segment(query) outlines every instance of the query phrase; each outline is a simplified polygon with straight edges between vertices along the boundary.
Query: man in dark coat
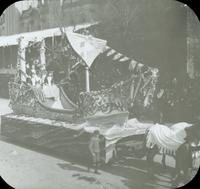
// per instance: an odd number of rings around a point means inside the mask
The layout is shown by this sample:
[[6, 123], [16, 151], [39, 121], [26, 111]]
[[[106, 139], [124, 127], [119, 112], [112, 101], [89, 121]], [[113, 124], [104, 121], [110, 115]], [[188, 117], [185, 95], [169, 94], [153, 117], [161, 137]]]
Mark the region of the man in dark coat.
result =
[[183, 184], [187, 184], [191, 179], [192, 167], [192, 150], [191, 145], [192, 143], [195, 139], [195, 137], [187, 136], [185, 139], [185, 143], [184, 143], [177, 149], [175, 158], [176, 162], [175, 171], [176, 171], [176, 175], [174, 179], [173, 178], [172, 187], [174, 188], [178, 187], [178, 185], [182, 182]]

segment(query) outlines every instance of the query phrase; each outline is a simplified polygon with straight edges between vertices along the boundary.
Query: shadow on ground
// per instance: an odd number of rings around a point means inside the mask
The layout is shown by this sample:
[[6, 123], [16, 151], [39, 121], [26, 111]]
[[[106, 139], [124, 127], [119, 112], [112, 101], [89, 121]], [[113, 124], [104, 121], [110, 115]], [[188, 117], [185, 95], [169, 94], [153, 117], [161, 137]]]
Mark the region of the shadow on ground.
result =
[[[130, 189], [134, 188], [139, 189], [152, 189], [156, 188], [161, 189], [169, 189], [171, 185], [170, 181], [171, 177], [170, 175], [173, 173], [173, 169], [169, 167], [164, 170], [160, 163], [154, 163], [153, 168], [154, 176], [152, 179], [147, 173], [147, 169], [148, 165], [145, 159], [135, 159], [128, 158], [130, 159], [120, 159], [110, 165], [103, 165], [100, 169], [100, 174], [104, 174], [101, 172], [103, 171], [112, 175], [121, 176], [121, 182]], [[47, 155], [66, 161], [66, 163], [59, 163], [57, 164], [61, 169], [74, 171], [72, 176], [78, 180], [83, 180], [88, 182], [92, 184], [100, 184], [96, 178], [95, 174], [88, 175], [88, 169], [85, 159], [84, 161], [79, 157], [75, 157], [66, 153], [59, 154], [55, 153], [50, 150], [40, 147], [33, 145], [28, 145], [18, 142], [9, 139], [1, 136], [1, 140], [5, 142], [20, 146], [27, 149], [41, 153]], [[92, 170], [90, 173], [94, 172]]]

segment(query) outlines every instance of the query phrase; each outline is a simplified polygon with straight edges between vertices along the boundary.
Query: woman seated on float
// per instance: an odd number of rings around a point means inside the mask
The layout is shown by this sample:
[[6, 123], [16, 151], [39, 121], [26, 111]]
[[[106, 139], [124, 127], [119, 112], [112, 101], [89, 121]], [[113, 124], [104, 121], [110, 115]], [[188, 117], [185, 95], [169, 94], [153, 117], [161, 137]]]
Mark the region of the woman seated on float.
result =
[[42, 82], [41, 77], [40, 77], [38, 72], [34, 71], [32, 73], [31, 80], [33, 89], [36, 95], [40, 100], [44, 102], [45, 100], [45, 96], [43, 92], [42, 85], [43, 85]]
[[47, 100], [48, 98], [51, 108], [63, 109], [63, 107], [60, 100], [60, 92], [58, 87], [54, 84], [53, 77], [53, 72], [49, 72], [45, 80], [43, 87], [43, 93], [45, 96]]
[[41, 79], [39, 75], [39, 74], [38, 70], [37, 72], [34, 65], [33, 64], [31, 69], [29, 69], [29, 65], [27, 63], [27, 67], [26, 80], [27, 84], [31, 85], [32, 86], [37, 87], [41, 86]]
[[59, 88], [54, 84], [53, 77], [53, 72], [49, 72], [45, 80], [43, 88], [44, 96], [45, 94], [46, 98], [53, 98], [54, 100], [58, 100], [59, 98]]

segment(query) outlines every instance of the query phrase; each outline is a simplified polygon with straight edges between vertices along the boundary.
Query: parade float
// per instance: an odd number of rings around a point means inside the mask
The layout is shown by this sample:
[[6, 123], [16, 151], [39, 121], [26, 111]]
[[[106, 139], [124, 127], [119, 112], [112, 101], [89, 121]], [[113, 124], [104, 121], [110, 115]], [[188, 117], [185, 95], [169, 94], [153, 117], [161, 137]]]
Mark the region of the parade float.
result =
[[[14, 113], [2, 116], [2, 124], [1, 133], [17, 141], [21, 141], [34, 144], [45, 147], [59, 153], [76, 154], [82, 158], [88, 157], [88, 146], [90, 135], [95, 130], [99, 130], [103, 139], [102, 148], [102, 158], [106, 163], [111, 160], [115, 152], [115, 145], [120, 139], [131, 136], [144, 134], [147, 128], [151, 127], [153, 123], [142, 123], [135, 119], [129, 119], [129, 113], [128, 108], [130, 104], [134, 104], [137, 99], [147, 108], [152, 102], [158, 78], [158, 69], [152, 68], [147, 66], [121, 54], [107, 45], [107, 41], [87, 35], [78, 34], [67, 30], [62, 31], [63, 38], [66, 42], [66, 47], [63, 47], [65, 54], [69, 49], [75, 53], [77, 62], [70, 68], [72, 69], [81, 64], [85, 69], [85, 91], [81, 91], [79, 95], [79, 103], [72, 102], [61, 85], [53, 82], [53, 72], [46, 69], [45, 46], [45, 39], [43, 38], [36, 42], [30, 42], [27, 38], [23, 37], [18, 38], [18, 50], [17, 73], [15, 79], [9, 83], [10, 105]], [[130, 76], [125, 80], [114, 83], [110, 88], [93, 91], [90, 88], [90, 74], [89, 70], [95, 59], [103, 54], [121, 63], [125, 62], [129, 63]], [[38, 66], [39, 64], [39, 72], [34, 65], [27, 65], [25, 49], [32, 43], [38, 43], [40, 48]]]

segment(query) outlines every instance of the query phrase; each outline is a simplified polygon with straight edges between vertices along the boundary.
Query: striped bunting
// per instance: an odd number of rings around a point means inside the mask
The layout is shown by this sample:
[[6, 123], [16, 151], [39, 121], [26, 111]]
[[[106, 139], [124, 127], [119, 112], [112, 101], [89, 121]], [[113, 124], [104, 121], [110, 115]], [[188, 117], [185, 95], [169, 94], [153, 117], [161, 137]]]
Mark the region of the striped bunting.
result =
[[109, 56], [113, 55], [116, 51], [112, 49], [107, 52], [107, 56]]
[[124, 62], [129, 60], [131, 59], [127, 57], [120, 53], [119, 53], [115, 50], [107, 46], [105, 49], [107, 51], [106, 55], [109, 56], [113, 55], [115, 56], [111, 59], [115, 60], [119, 60], [120, 62]]
[[136, 67], [137, 63], [135, 60], [131, 60], [130, 64], [129, 65], [129, 69], [130, 71], [134, 71], [135, 67]]
[[141, 63], [138, 64], [139, 67], [143, 67], [144, 65]]
[[116, 53], [118, 54], [114, 55], [113, 60], [116, 60], [122, 57], [123, 55], [120, 53]]
[[104, 52], [109, 50], [112, 49], [108, 46], [105, 46], [104, 50], [103, 48]]
[[126, 57], [124, 57], [119, 60], [120, 62], [124, 62], [130, 60], [130, 58]]
[[112, 60], [122, 62], [130, 61], [129, 64], [129, 70], [133, 71], [136, 67], [138, 71], [143, 67], [145, 66], [148, 67], [148, 71], [150, 71], [154, 74], [152, 75], [156, 75], [159, 70], [157, 68], [153, 68], [145, 65], [134, 60], [120, 53], [108, 46], [107, 45], [104, 49], [104, 53], [105, 53], [107, 57], [112, 56]]
[[112, 59], [112, 60], [122, 62], [130, 61], [130, 63], [129, 67], [132, 72], [137, 66], [138, 62], [134, 60], [129, 58], [130, 57], [124, 56], [124, 55], [120, 53], [108, 46], [107, 45], [104, 49], [104, 53], [105, 53], [107, 57], [112, 56], [113, 56]]

